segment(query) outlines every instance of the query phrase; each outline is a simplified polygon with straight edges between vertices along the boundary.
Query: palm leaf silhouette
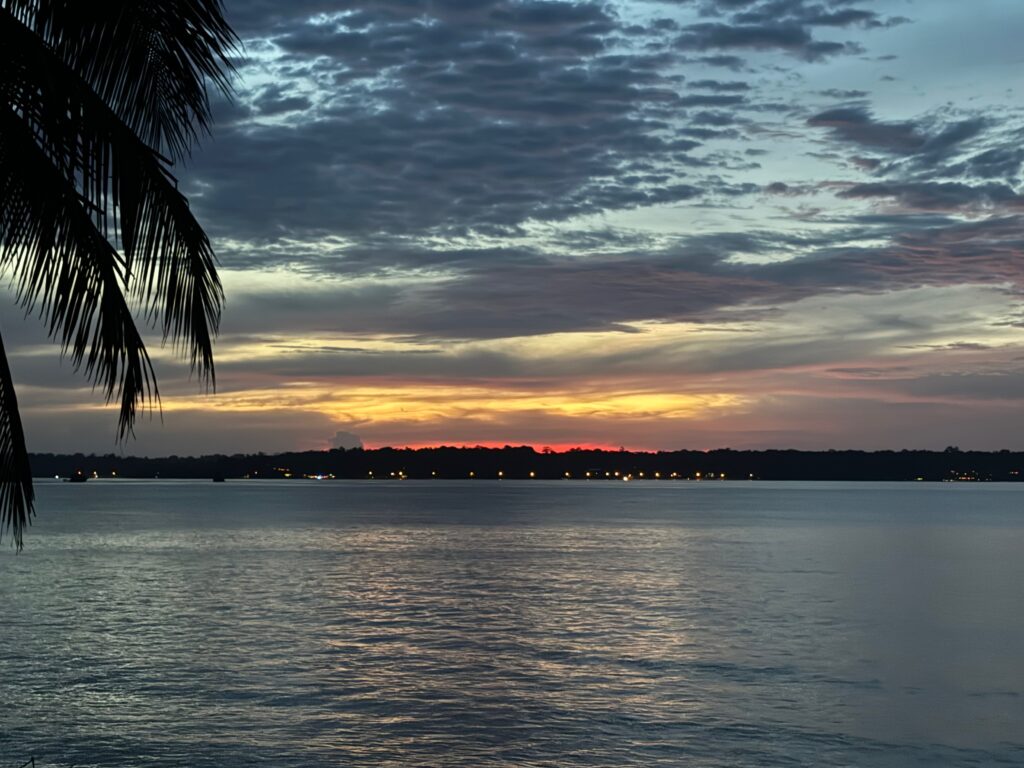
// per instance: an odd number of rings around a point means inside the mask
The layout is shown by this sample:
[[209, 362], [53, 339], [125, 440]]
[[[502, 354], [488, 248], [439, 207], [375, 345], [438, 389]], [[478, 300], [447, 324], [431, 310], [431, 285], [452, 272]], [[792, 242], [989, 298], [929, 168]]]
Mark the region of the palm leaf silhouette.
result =
[[[102, 3], [38, 0], [0, 0], [0, 80], [7, 103], [0, 116], [0, 260], [25, 311], [37, 313], [77, 370], [81, 368], [109, 402], [119, 399], [118, 437], [130, 435], [138, 410], [160, 402], [154, 371], [131, 309], [135, 306], [189, 361], [193, 372], [206, 387], [215, 385], [213, 350], [223, 299], [212, 246], [171, 176], [170, 164], [186, 156], [211, 119], [207, 82], [227, 92], [236, 39], [224, 20], [218, 0], [106, 0]], [[18, 548], [33, 511], [31, 476], [10, 372], [5, 355], [0, 369], [0, 533], [9, 529]]]

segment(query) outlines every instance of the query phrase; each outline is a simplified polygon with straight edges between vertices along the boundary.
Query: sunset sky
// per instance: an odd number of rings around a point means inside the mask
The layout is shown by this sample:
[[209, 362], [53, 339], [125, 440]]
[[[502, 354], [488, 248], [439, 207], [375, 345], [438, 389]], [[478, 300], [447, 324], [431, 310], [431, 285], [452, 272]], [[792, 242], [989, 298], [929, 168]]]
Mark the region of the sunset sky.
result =
[[116, 414], [59, 355], [36, 319], [22, 320], [12, 300], [0, 312], [32, 450], [148, 454], [273, 451], [350, 445], [503, 444], [626, 446], [634, 449], [796, 447], [1024, 449], [1024, 197], [1019, 193], [1024, 155], [1024, 3], [1015, 0], [707, 0], [581, 2], [510, 0], [231, 0], [226, 14], [245, 43], [235, 104], [217, 103], [215, 131], [178, 176], [221, 259], [227, 302], [217, 353], [218, 392], [203, 396], [171, 352], [152, 342], [163, 395], [163, 419], [141, 420], [134, 443], [115, 444]]

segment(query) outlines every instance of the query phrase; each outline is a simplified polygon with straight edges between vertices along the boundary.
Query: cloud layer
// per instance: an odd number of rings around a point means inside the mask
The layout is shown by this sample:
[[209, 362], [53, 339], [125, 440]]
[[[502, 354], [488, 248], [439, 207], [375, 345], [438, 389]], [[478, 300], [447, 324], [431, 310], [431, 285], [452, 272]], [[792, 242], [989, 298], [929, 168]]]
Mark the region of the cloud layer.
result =
[[[263, 428], [265, 448], [328, 446], [338, 434], [370, 444], [480, 441], [680, 447], [784, 445], [881, 447], [967, 445], [1019, 448], [1022, 302], [1022, 117], [1014, 52], [1001, 30], [1024, 20], [1024, 9], [1006, 0], [990, 20], [951, 2], [910, 5], [882, 0], [685, 0], [654, 2], [570, 0], [234, 0], [227, 12], [245, 42], [235, 103], [218, 103], [214, 135], [181, 173], [182, 186], [213, 236], [226, 273], [229, 301], [219, 352], [221, 394], [205, 401], [169, 366], [165, 373], [165, 428], [140, 431], [140, 452], [201, 450], [205, 440], [251, 448]], [[95, 398], [50, 362], [39, 334], [12, 317], [17, 371], [40, 450], [59, 444], [56, 414], [97, 425], [109, 415], [86, 408]], [[947, 61], [933, 41], [945, 35], [992, 42], [970, 49], [970, 61]]]

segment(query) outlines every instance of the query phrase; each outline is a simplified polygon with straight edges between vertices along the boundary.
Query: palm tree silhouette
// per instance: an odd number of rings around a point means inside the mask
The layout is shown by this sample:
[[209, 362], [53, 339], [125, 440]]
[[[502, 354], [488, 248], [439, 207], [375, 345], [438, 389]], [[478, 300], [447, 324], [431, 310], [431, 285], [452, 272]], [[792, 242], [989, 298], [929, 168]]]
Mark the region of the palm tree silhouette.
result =
[[[192, 371], [206, 388], [215, 385], [212, 343], [219, 322], [223, 295], [211, 246], [169, 170], [185, 157], [210, 124], [209, 87], [228, 93], [237, 39], [225, 20], [220, 0], [0, 0], [0, 219], [0, 262], [25, 313], [38, 315], [75, 368], [83, 371], [109, 402], [119, 400], [118, 438], [131, 434], [137, 410], [160, 403], [152, 364], [134, 319], [136, 310], [190, 361]], [[33, 510], [34, 494], [21, 420], [6, 354], [0, 340], [0, 535], [9, 530], [19, 550]]]

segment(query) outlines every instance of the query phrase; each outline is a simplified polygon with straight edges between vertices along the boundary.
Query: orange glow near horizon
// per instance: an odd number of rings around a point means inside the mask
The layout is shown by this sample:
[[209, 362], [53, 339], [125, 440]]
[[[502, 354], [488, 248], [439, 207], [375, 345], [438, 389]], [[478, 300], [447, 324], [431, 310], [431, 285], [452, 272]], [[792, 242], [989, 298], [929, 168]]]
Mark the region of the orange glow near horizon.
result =
[[355, 423], [367, 425], [444, 423], [453, 420], [474, 420], [482, 424], [499, 422], [505, 417], [535, 414], [573, 419], [599, 418], [611, 421], [626, 419], [691, 419], [713, 412], [734, 411], [748, 406], [749, 398], [729, 393], [688, 393], [599, 389], [584, 391], [561, 389], [541, 392], [525, 391], [501, 385], [462, 387], [452, 385], [398, 384], [364, 385], [340, 390], [314, 382], [296, 382], [276, 388], [250, 389], [218, 394], [215, 399], [196, 397], [164, 398], [163, 412], [179, 410], [256, 411], [268, 408], [321, 413], [340, 424]]
[[[204, 423], [224, 423], [236, 419], [265, 425], [286, 423], [291, 419], [323, 420], [319, 434], [292, 441], [294, 450], [323, 450], [333, 447], [333, 430], [356, 433], [366, 448], [486, 447], [493, 448], [529, 446], [537, 451], [604, 450], [654, 451], [678, 444], [689, 447], [706, 441], [699, 428], [717, 420], [748, 417], [756, 408], [756, 398], [737, 394], [711, 391], [663, 391], [674, 383], [682, 389], [684, 382], [650, 381], [646, 389], [631, 381], [588, 382], [584, 391], [574, 390], [573, 383], [559, 382], [547, 390], [517, 387], [515, 382], [497, 381], [465, 386], [438, 383], [379, 381], [342, 389], [316, 380], [286, 382], [277, 387], [260, 386], [218, 392], [213, 398], [188, 394], [163, 397], [162, 414], [169, 419], [175, 412], [195, 414]], [[70, 411], [107, 409], [111, 406], [75, 404]], [[679, 437], [666, 439], [664, 430], [676, 430]]]
[[[351, 442], [337, 432], [357, 437], [366, 448], [518, 447], [565, 452], [573, 449], [614, 451], [707, 450], [728, 447], [930, 447], [969, 443], [963, 435], [978, 435], [973, 444], [984, 446], [988, 438], [977, 424], [996, 423], [998, 413], [1017, 404], [1010, 389], [995, 387], [1006, 379], [1005, 357], [1024, 354], [1023, 346], [936, 349], [915, 347], [813, 362], [779, 353], [780, 362], [740, 374], [715, 369], [641, 374], [629, 368], [586, 374], [572, 366], [563, 372], [553, 350], [549, 358], [524, 360], [516, 368], [478, 366], [472, 379], [459, 379], [457, 365], [446, 371], [443, 366], [407, 377], [390, 370], [360, 377], [309, 370], [297, 364], [226, 370], [216, 395], [196, 393], [194, 382], [176, 381], [163, 388], [162, 408], [149, 414], [154, 424], [141, 423], [144, 450], [155, 455], [171, 434], [175, 453], [206, 451], [206, 442], [193, 449], [191, 433], [212, 433], [218, 452], [320, 450]], [[116, 411], [117, 404], [104, 405], [88, 387], [58, 389], [29, 382], [19, 388], [25, 416], [39, 424], [51, 419], [91, 425], [100, 411]], [[991, 394], [980, 400], [953, 386], [983, 379]], [[913, 411], [939, 414], [937, 423], [950, 425], [922, 433]], [[66, 429], [63, 423], [43, 449], [62, 448]], [[553, 339], [531, 341], [531, 351]], [[928, 386], [909, 387], [918, 379]]]

